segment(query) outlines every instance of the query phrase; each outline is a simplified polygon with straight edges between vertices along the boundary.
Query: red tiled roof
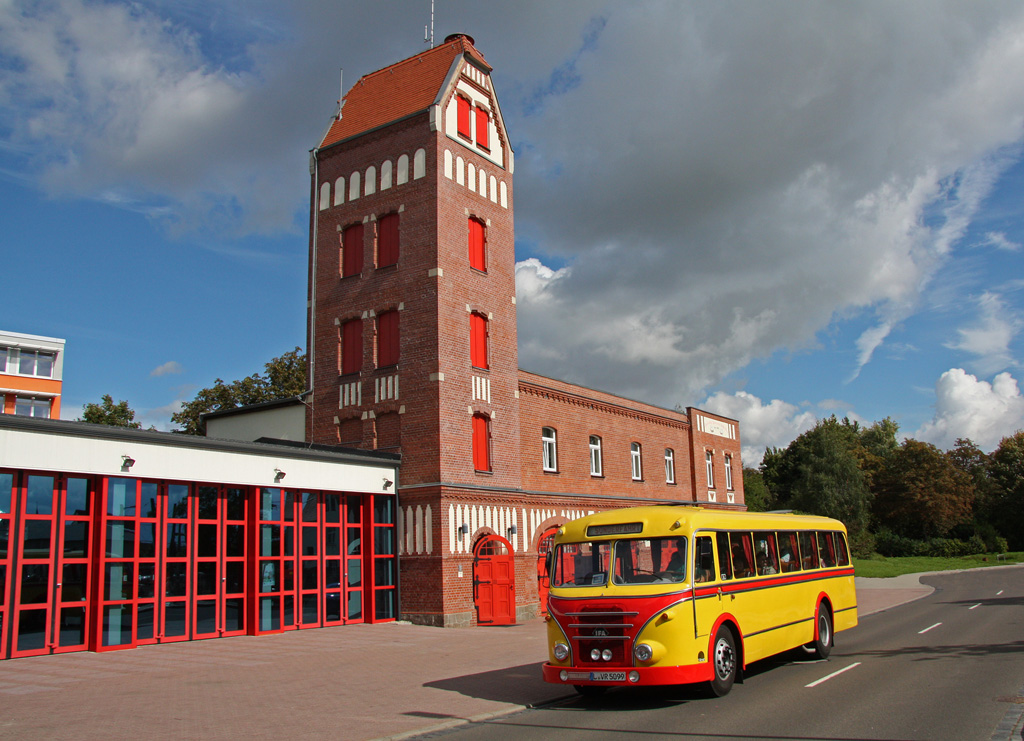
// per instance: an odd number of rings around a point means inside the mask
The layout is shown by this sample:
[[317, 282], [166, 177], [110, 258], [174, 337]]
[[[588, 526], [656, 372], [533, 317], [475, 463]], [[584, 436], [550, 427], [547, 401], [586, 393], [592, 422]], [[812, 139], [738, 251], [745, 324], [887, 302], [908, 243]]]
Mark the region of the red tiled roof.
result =
[[487, 70], [491, 69], [482, 55], [472, 44], [470, 37], [458, 35], [443, 44], [361, 78], [345, 95], [341, 118], [334, 121], [319, 146], [324, 147], [426, 109], [435, 101], [456, 55], [468, 54], [484, 65]]

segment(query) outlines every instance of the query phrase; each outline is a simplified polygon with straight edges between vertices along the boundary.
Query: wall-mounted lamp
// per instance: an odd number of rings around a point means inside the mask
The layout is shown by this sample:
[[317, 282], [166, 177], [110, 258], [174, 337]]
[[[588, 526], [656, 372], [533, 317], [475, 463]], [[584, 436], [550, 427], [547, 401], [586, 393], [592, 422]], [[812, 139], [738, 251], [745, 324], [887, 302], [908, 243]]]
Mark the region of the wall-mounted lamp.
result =
[[459, 527], [458, 532], [460, 536], [465, 536], [469, 534], [469, 524], [464, 523]]
[[275, 467], [274, 472], [274, 482], [279, 483], [283, 480], [286, 475], [286, 473]]
[[394, 483], [393, 481], [386, 478], [384, 478], [383, 481], [383, 489], [386, 491], [392, 487]]
[[122, 471], [129, 471], [136, 461], [129, 455], [122, 455]]
[[517, 527], [514, 523], [512, 525], [508, 527], [508, 533], [510, 537], [515, 536], [517, 533]]

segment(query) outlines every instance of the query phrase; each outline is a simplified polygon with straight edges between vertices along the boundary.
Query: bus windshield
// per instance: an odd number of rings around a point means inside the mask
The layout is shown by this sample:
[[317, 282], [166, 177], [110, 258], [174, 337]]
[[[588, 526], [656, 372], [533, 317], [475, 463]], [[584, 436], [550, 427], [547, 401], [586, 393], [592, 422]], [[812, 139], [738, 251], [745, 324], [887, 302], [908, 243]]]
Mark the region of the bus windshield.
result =
[[681, 537], [638, 539], [564, 544], [555, 549], [550, 572], [550, 585], [556, 587], [579, 586], [601, 586], [607, 584], [610, 571], [612, 584], [622, 585], [683, 582], [686, 577], [686, 539]]

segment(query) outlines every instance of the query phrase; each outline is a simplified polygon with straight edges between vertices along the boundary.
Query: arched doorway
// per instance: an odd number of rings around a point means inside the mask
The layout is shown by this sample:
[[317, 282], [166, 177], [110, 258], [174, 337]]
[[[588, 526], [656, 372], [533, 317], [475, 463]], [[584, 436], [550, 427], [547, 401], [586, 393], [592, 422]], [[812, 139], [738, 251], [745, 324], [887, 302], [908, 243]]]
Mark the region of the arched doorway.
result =
[[538, 544], [537, 575], [538, 585], [538, 592], [541, 610], [541, 614], [547, 614], [547, 599], [550, 579], [548, 558], [552, 548], [554, 536], [558, 531], [560, 526], [554, 526], [545, 531], [540, 537]]
[[499, 536], [491, 534], [483, 537], [477, 544], [474, 550], [473, 581], [474, 589], [474, 601], [477, 612], [477, 622], [481, 625], [507, 625], [515, 623], [515, 581], [514, 560], [509, 542]]

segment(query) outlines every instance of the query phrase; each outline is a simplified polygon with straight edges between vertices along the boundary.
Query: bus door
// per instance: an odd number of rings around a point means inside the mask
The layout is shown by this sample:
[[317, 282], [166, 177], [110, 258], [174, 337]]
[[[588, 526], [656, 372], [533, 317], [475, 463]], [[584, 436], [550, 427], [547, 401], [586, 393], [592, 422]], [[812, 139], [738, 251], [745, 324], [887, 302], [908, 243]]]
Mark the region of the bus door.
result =
[[[698, 640], [698, 645], [703, 645], [702, 639], [710, 640], [709, 636], [719, 616], [723, 610], [724, 600], [722, 585], [727, 575], [719, 571], [712, 534], [704, 533], [694, 537], [693, 583], [694, 591], [694, 618], [695, 636]], [[720, 532], [719, 537], [728, 536]]]

